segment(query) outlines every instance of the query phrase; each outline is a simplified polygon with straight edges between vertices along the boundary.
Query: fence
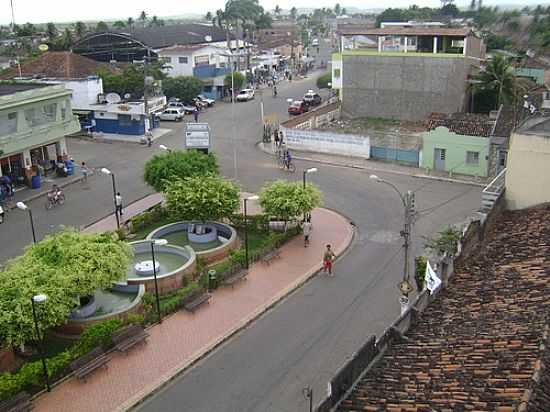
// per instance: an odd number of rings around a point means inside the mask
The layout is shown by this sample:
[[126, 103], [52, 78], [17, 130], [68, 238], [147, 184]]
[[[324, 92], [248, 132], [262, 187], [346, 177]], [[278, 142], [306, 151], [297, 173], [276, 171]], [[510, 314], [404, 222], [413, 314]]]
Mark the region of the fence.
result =
[[329, 383], [329, 389], [326, 396], [315, 408], [315, 412], [330, 412], [353, 388], [356, 382], [371, 370], [395, 340], [403, 339], [406, 332], [418, 322], [422, 313], [428, 306], [447, 285], [454, 272], [455, 262], [468, 258], [472, 252], [479, 249], [481, 244], [486, 237], [496, 219], [504, 207], [504, 198], [501, 194], [483, 222], [477, 220], [470, 223], [464, 231], [460, 241], [457, 255], [452, 258], [444, 258], [436, 265], [442, 281], [441, 287], [432, 293], [425, 289], [417, 297], [413, 304], [383, 332], [377, 341], [374, 335], [337, 371], [334, 377]]
[[382, 160], [387, 161], [392, 161], [415, 167], [419, 167], [419, 151], [415, 150], [409, 150], [397, 149], [389, 147], [379, 147], [371, 146], [371, 150], [370, 155], [372, 159]]

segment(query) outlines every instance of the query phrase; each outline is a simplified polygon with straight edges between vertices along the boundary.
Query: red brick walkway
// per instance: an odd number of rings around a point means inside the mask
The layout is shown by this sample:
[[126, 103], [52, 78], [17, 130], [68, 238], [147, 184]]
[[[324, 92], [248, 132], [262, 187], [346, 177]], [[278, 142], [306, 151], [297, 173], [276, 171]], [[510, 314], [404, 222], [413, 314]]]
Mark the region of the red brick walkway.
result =
[[150, 337], [147, 344], [132, 350], [128, 355], [113, 353], [108, 370], [98, 370], [84, 383], [71, 378], [35, 400], [35, 411], [82, 412], [122, 411], [126, 410], [225, 339], [243, 327], [316, 273], [320, 268], [325, 243], [331, 243], [337, 255], [342, 253], [352, 240], [353, 230], [348, 221], [337, 213], [324, 209], [316, 209], [311, 217], [314, 224], [310, 248], [304, 249], [302, 237], [290, 241], [281, 248], [281, 258], [268, 265], [258, 263], [251, 266], [248, 279], [232, 288], [223, 288], [216, 290], [210, 304], [201, 308], [194, 314], [180, 311], [166, 318], [162, 323], [149, 329]]

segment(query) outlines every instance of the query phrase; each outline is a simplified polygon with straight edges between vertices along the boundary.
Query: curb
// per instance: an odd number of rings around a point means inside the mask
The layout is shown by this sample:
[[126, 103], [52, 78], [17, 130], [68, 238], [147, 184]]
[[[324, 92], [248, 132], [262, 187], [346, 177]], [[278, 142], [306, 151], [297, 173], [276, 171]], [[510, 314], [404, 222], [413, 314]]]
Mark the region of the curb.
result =
[[[362, 166], [351, 163], [339, 163], [335, 161], [324, 160], [301, 156], [293, 155], [294, 159], [316, 163], [324, 164], [337, 167], [342, 167], [354, 169], [375, 171], [378, 172], [388, 173], [417, 178], [427, 179], [455, 183], [470, 185], [484, 188], [488, 185], [471, 181], [434, 176], [421, 173], [416, 174], [412, 174], [389, 169]], [[263, 140], [256, 143], [256, 145], [260, 151], [273, 156], [273, 152], [265, 148]]]
[[[295, 291], [322, 272], [322, 262], [314, 265], [311, 269], [288, 286], [263, 305], [245, 317], [232, 329], [225, 334], [215, 339], [197, 351], [183, 364], [176, 367], [171, 371], [162, 376], [159, 381], [138, 393], [118, 407], [113, 411], [118, 412], [129, 411], [152, 397], [192, 367], [198, 362], [206, 357], [232, 337], [238, 333], [244, 330], [250, 325], [272, 309], [279, 303], [289, 296]], [[356, 234], [356, 227], [350, 224], [351, 221], [345, 216], [330, 209], [323, 208], [325, 210], [339, 215], [352, 227], [351, 234], [346, 240], [344, 248], [337, 256], [336, 260], [340, 260], [344, 256], [345, 256], [353, 245]]]
[[[36, 199], [41, 197], [47, 195], [48, 191], [41, 191], [26, 198], [18, 201], [25, 202], [29, 202]], [[63, 188], [78, 182], [82, 180], [83, 178], [81, 175], [80, 177], [76, 177], [63, 183], [59, 184], [58, 183], [58, 187]], [[11, 205], [8, 210], [12, 210], [16, 208], [16, 205]]]

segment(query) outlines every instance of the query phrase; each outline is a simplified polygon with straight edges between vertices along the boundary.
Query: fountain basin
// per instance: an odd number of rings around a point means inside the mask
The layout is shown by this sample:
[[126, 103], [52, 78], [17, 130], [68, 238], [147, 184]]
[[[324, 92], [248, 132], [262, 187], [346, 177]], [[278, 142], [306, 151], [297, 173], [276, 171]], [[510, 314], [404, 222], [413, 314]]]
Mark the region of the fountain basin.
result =
[[[240, 246], [238, 237], [235, 229], [228, 225], [218, 222], [209, 222], [183, 221], [170, 224], [157, 228], [148, 235], [146, 239], [167, 239], [171, 245], [185, 246], [193, 249], [196, 255], [208, 263], [223, 259], [228, 256], [230, 251], [236, 249]], [[195, 235], [202, 236], [198, 242]], [[202, 229], [197, 231], [197, 227]]]
[[142, 276], [149, 276], [154, 275], [155, 271], [158, 273], [160, 269], [160, 263], [157, 261], [153, 262], [152, 260], [147, 260], [136, 263], [134, 266], [134, 270], [137, 275]]

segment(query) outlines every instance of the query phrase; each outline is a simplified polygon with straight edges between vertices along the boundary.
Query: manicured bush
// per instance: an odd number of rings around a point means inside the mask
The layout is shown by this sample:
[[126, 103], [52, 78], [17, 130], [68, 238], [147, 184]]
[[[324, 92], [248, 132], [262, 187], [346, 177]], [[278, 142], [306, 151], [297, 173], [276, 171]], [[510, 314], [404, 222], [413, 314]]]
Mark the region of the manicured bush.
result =
[[331, 83], [332, 79], [332, 74], [329, 72], [328, 72], [318, 77], [316, 82], [317, 88], [321, 89], [325, 88], [329, 88], [328, 83]]
[[291, 221], [321, 205], [322, 201], [321, 193], [313, 184], [307, 184], [304, 188], [302, 183], [296, 182], [290, 182], [282, 180], [278, 180], [264, 186], [259, 193], [260, 203], [266, 215], [284, 221]]
[[179, 150], [173, 150], [169, 152], [156, 154], [155, 156], [146, 162], [145, 166], [144, 177], [145, 181], [157, 191], [161, 192], [165, 189], [166, 182], [173, 180], [175, 178], [183, 178], [199, 176], [203, 176], [209, 174], [218, 174], [218, 169], [217, 158], [213, 153], [205, 154], [196, 150], [181, 151]]

